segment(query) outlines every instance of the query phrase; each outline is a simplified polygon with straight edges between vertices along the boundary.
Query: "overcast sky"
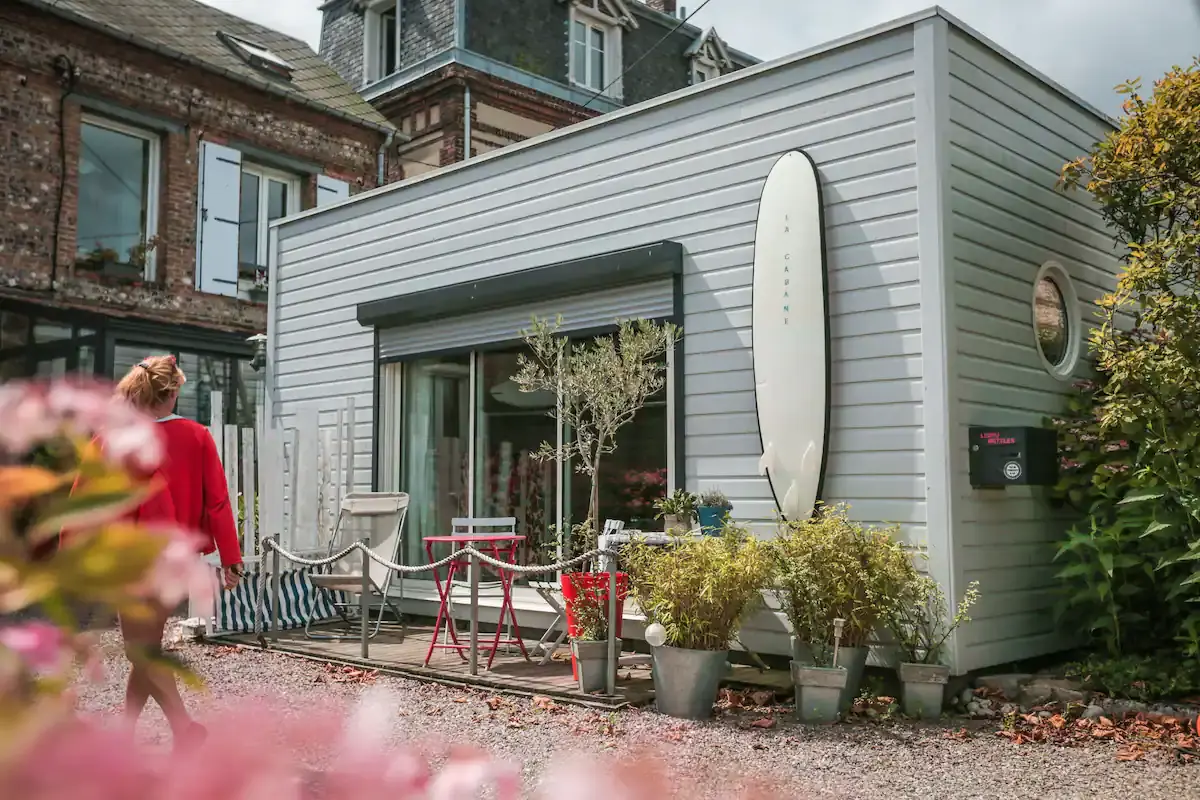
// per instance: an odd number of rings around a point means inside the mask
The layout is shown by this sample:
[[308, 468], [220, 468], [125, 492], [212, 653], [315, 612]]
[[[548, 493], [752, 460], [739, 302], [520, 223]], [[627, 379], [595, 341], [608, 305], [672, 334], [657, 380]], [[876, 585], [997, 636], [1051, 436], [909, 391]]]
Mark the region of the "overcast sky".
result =
[[[1117, 115], [1121, 103], [1111, 88], [1126, 79], [1142, 76], [1147, 84], [1175, 64], [1189, 64], [1200, 51], [1200, 0], [943, 0], [942, 7], [1044, 73], [1107, 112]], [[852, 0], [841, 3], [794, 0], [712, 0], [691, 21], [701, 27], [714, 26], [730, 45], [767, 61], [929, 7], [929, 0]], [[320, 28], [319, 0], [201, 0], [209, 4], [307, 40], [316, 50]], [[680, 0], [681, 7], [698, 8], [704, 0]]]

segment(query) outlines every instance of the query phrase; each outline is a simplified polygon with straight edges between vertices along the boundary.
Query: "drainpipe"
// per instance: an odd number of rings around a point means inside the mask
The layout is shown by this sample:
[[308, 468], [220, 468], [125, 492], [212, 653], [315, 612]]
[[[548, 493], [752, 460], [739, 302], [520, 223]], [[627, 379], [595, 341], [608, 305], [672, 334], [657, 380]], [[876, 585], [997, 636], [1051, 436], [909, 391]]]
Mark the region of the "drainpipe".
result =
[[381, 186], [385, 184], [386, 180], [386, 171], [387, 155], [388, 151], [395, 139], [395, 131], [391, 130], [387, 134], [384, 142], [378, 152], [377, 157], [377, 186]]
[[468, 160], [471, 156], [471, 93], [469, 83], [464, 88], [464, 160]]

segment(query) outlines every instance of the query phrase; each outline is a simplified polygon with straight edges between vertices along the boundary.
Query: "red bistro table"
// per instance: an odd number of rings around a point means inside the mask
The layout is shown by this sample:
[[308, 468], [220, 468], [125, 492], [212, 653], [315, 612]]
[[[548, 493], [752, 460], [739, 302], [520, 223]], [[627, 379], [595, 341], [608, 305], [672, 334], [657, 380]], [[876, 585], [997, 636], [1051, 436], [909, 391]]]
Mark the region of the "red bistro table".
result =
[[[427, 554], [431, 563], [435, 562], [433, 548], [435, 544], [450, 544], [456, 557], [448, 564], [448, 571], [444, 581], [439, 577], [437, 568], [433, 569], [434, 580], [440, 597], [440, 604], [431, 643], [424, 662], [426, 667], [435, 649], [452, 649], [465, 659], [462, 651], [470, 649], [470, 645], [459, 642], [453, 620], [449, 612], [449, 600], [455, 574], [469, 567], [467, 558], [457, 557], [462, 547], [468, 544], [475, 545], [477, 549], [497, 560], [515, 564], [516, 551], [526, 537], [512, 534], [481, 535], [466, 534], [455, 536], [435, 536], [423, 537]], [[523, 643], [511, 598], [513, 575], [507, 570], [486, 565], [498, 574], [503, 597], [495, 635], [490, 645], [483, 645], [490, 650], [487, 666], [490, 670], [498, 647], [502, 644], [517, 644], [527, 661], [529, 656]], [[506, 614], [511, 621], [513, 638], [502, 640], [501, 636]], [[438, 636], [444, 623], [453, 644], [438, 644]], [[480, 568], [485, 566], [481, 561]]]

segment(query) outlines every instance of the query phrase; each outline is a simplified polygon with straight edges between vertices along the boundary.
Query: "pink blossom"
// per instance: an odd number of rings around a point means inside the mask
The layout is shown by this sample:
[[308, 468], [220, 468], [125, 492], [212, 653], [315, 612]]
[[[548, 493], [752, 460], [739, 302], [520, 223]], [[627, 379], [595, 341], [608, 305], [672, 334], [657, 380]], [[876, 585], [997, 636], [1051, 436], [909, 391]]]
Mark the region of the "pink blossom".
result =
[[211, 607], [214, 588], [210, 570], [198, 555], [197, 538], [193, 533], [174, 531], [163, 535], [169, 538], [146, 578], [141, 589], [141, 595], [155, 598], [168, 607], [175, 607], [185, 599], [189, 598], [204, 607]]
[[13, 382], [0, 387], [0, 419], [3, 423], [0, 427], [0, 450], [18, 454], [28, 452], [36, 443], [51, 438], [57, 430], [58, 424], [48, 411], [42, 393], [31, 389], [31, 384]]
[[45, 622], [38, 621], [29, 623], [0, 628], [0, 645], [16, 653], [30, 669], [40, 672], [57, 672], [64, 668], [69, 660], [69, 649], [67, 640], [63, 631], [55, 625]]

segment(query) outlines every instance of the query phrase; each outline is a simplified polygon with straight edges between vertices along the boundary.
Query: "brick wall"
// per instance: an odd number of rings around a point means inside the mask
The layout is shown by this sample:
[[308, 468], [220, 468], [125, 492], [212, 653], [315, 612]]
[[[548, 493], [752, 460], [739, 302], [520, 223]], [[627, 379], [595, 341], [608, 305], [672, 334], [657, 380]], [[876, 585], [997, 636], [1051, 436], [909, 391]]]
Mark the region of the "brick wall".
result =
[[351, 86], [358, 88], [363, 84], [364, 26], [364, 14], [356, 8], [353, 0], [342, 0], [338, 3], [324, 8], [319, 53]]
[[[237, 83], [22, 7], [0, 6], [0, 198], [0, 292], [14, 297], [36, 293], [44, 298], [50, 290], [56, 222], [58, 230], [57, 302], [65, 306], [84, 304], [163, 321], [178, 321], [237, 331], [259, 331], [265, 326], [265, 306], [194, 291], [199, 140], [243, 144], [325, 165], [325, 173], [350, 182], [352, 189], [375, 186], [377, 152], [385, 135]], [[81, 106], [76, 98], [68, 98], [61, 130], [58, 109], [63, 92], [51, 65], [58, 54], [69, 56], [80, 72], [76, 92], [171, 122], [181, 130], [161, 132], [161, 173], [156, 280], [154, 284], [106, 282], [74, 267]], [[301, 191], [306, 208], [315, 202], [315, 179], [307, 178]], [[65, 146], [65, 173], [60, 160], [60, 139]]]

